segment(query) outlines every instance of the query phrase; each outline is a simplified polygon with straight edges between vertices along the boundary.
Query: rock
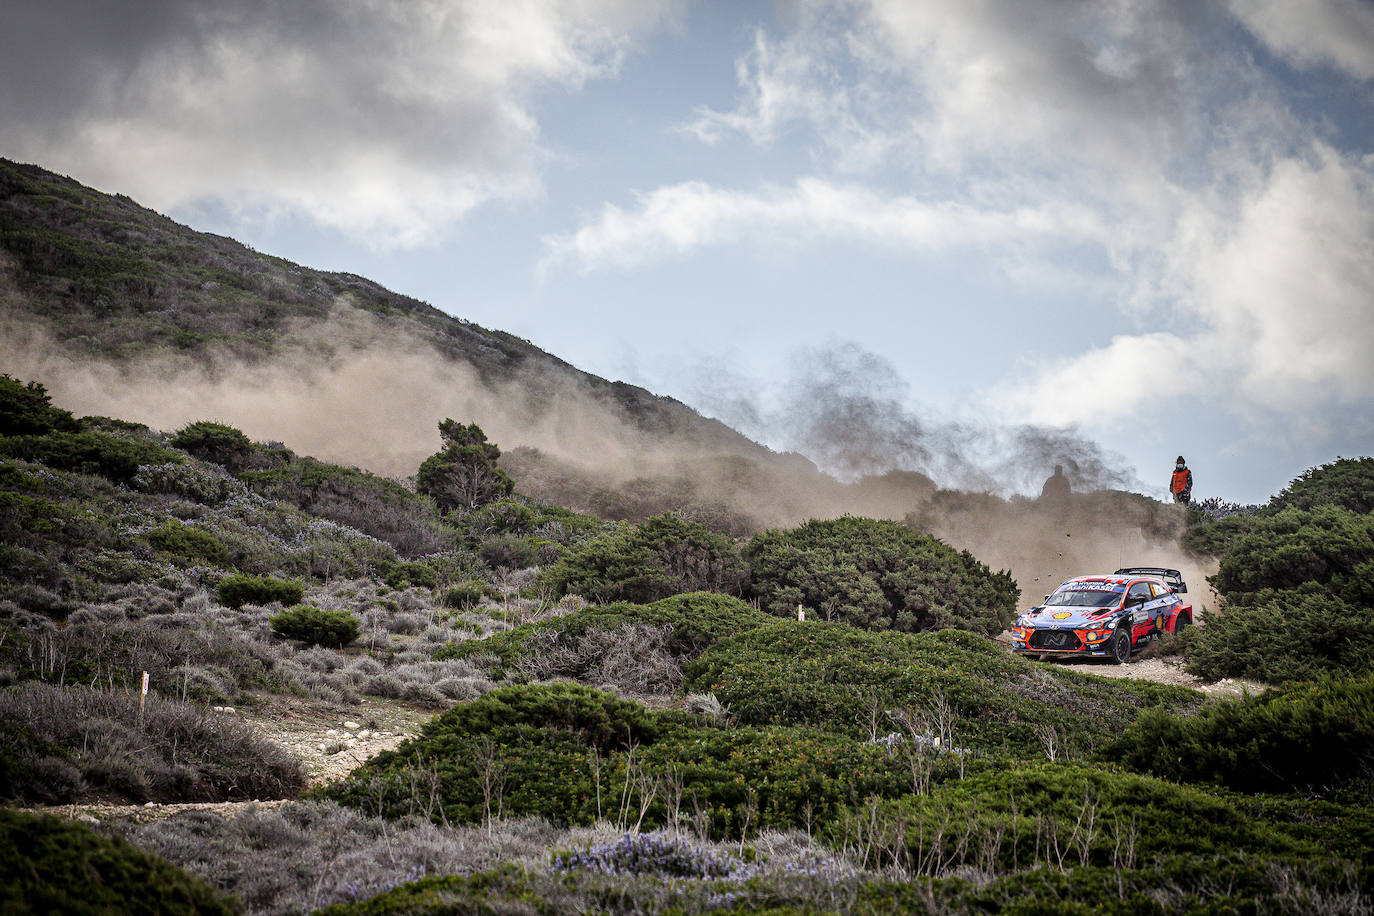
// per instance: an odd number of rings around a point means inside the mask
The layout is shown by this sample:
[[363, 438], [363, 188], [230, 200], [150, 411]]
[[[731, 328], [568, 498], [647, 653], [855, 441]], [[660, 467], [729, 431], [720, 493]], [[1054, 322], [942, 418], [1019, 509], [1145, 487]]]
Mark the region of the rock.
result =
[[358, 739], [366, 739], [372, 736], [372, 732], [366, 729], [362, 729], [357, 734]]
[[351, 731], [355, 731], [361, 728], [361, 724], [356, 722], [350, 721], [343, 722], [343, 727]]
[[326, 731], [326, 734], [330, 736], [334, 736], [338, 735], [338, 730], [331, 728]]

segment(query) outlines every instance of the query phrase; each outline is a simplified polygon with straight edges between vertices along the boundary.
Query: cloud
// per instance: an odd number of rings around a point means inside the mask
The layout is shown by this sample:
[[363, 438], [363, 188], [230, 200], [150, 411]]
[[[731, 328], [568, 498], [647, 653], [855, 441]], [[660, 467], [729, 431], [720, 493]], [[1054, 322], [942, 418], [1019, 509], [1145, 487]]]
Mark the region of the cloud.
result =
[[1362, 0], [1308, 0], [1302, 3], [1293, 3], [1286, 0], [1229, 0], [1232, 13], [1273, 52], [1302, 67], [1329, 65], [1363, 81], [1374, 78], [1374, 6]]
[[733, 191], [694, 181], [665, 187], [638, 196], [638, 206], [628, 211], [611, 204], [573, 233], [545, 238], [544, 270], [571, 262], [585, 271], [607, 266], [632, 266], [663, 258], [683, 255], [698, 249], [767, 237], [769, 244], [835, 238], [857, 239], [876, 245], [931, 251], [969, 245], [1006, 246], [1104, 239], [1106, 231], [1091, 211], [1068, 203], [1039, 208], [984, 209], [954, 201], [926, 201], [912, 196], [888, 197], [862, 186], [803, 177], [790, 187], [767, 187], [756, 192]]
[[999, 392], [1014, 412], [1044, 423], [1086, 422], [1095, 416], [1120, 416], [1140, 407], [1196, 391], [1231, 404], [1238, 410], [1290, 417], [1374, 400], [1374, 203], [1374, 157], [1354, 158], [1320, 146], [1310, 158], [1281, 160], [1238, 200], [1233, 212], [1219, 210], [1197, 201], [1168, 246], [1162, 284], [1174, 290], [1180, 326], [1191, 326], [1191, 332], [1155, 332], [1118, 336], [1109, 346], [1082, 354], [1072, 361], [1039, 366], [1030, 384]]
[[57, 1], [22, 5], [0, 34], [0, 149], [169, 209], [212, 198], [240, 211], [297, 213], [379, 244], [416, 245], [485, 201], [534, 194], [539, 188], [541, 149], [529, 97], [541, 85], [570, 86], [613, 74], [634, 36], [664, 19], [672, 0], [646, 4], [619, 0], [472, 2], [453, 0], [303, 0], [287, 4], [258, 0], [229, 4], [200, 0], [149, 0], [125, 5]]

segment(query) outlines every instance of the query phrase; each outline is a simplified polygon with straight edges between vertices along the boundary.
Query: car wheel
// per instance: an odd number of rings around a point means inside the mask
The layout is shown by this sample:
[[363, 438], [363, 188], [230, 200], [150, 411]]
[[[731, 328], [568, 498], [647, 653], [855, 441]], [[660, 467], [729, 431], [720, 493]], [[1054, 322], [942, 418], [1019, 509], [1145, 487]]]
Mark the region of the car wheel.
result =
[[1111, 653], [1111, 659], [1114, 664], [1125, 664], [1130, 658], [1132, 645], [1129, 630], [1125, 627], [1119, 627], [1112, 638], [1110, 645]]
[[1173, 633], [1176, 637], [1187, 627], [1191, 624], [1190, 616], [1186, 614], [1180, 614], [1176, 620], [1174, 626]]

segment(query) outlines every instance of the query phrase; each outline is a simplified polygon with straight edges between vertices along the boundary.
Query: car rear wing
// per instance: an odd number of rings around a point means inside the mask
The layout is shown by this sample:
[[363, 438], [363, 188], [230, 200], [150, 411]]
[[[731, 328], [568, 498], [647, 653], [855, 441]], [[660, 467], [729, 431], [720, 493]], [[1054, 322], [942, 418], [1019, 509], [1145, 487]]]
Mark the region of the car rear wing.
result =
[[1160, 577], [1175, 593], [1186, 594], [1188, 590], [1179, 570], [1159, 567], [1130, 567], [1115, 570], [1115, 575], [1146, 575]]

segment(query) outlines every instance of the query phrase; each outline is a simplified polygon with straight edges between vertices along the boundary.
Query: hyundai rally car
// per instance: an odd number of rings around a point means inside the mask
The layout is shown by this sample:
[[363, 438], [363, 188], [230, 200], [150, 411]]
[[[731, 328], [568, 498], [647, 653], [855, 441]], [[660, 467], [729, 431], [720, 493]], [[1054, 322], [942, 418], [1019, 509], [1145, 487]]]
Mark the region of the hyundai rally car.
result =
[[1051, 657], [1104, 657], [1118, 664], [1126, 663], [1132, 653], [1165, 633], [1176, 633], [1192, 623], [1192, 608], [1178, 596], [1188, 590], [1178, 570], [1148, 567], [1118, 569], [1113, 575], [1083, 576], [1065, 581], [1039, 606], [1018, 617], [1011, 629], [1014, 650], [1018, 653]]

